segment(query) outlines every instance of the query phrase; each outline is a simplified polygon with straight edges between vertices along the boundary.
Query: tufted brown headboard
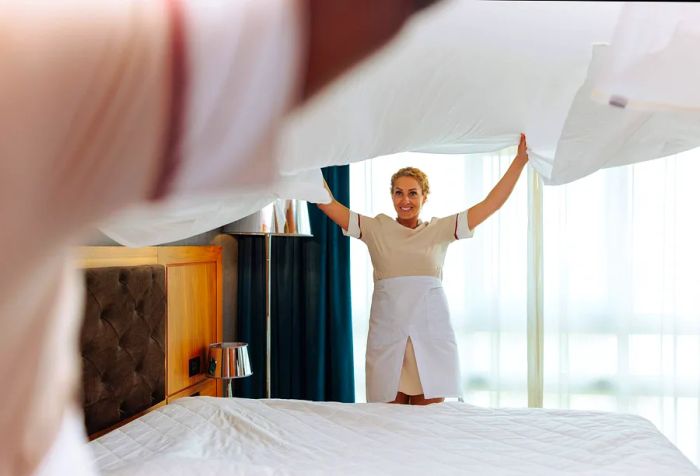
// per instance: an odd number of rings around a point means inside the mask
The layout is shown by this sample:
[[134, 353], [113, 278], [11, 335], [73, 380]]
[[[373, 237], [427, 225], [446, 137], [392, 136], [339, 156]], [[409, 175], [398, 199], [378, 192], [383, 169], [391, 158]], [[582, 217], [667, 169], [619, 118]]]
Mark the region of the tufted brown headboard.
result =
[[83, 368], [83, 401], [86, 429], [90, 435], [110, 427], [125, 419], [138, 414], [165, 400], [165, 379], [166, 343], [165, 339], [166, 315], [165, 267], [160, 265], [145, 265], [133, 267], [113, 267], [88, 269], [85, 273], [86, 295], [84, 318], [81, 334], [81, 349]]
[[84, 366], [83, 372], [84, 406], [88, 434], [94, 438], [154, 408], [181, 397], [195, 395], [221, 395], [221, 385], [206, 377], [204, 365], [208, 344], [222, 340], [222, 271], [221, 246], [182, 246], [137, 248], [113, 247], [83, 247], [79, 249], [79, 266], [84, 268], [87, 287], [85, 317], [81, 335], [81, 348]]

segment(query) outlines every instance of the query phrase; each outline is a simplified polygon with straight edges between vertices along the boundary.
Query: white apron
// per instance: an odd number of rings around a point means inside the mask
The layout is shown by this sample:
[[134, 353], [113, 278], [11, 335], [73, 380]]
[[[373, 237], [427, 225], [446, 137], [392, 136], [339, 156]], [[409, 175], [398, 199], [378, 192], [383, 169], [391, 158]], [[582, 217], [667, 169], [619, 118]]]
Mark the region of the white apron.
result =
[[375, 283], [371, 307], [366, 356], [366, 386], [368, 402], [389, 402], [396, 398], [407, 341], [410, 336], [414, 349], [418, 371], [425, 398], [452, 397], [461, 396], [459, 361], [455, 336], [451, 325], [447, 301], [440, 279], [428, 276], [406, 276], [379, 280]]

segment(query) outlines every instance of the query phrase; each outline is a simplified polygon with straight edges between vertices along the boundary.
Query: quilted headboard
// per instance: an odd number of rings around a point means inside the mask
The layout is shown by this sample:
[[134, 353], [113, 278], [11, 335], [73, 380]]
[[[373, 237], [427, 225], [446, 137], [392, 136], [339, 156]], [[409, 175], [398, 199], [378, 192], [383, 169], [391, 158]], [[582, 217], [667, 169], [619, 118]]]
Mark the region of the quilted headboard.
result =
[[160, 265], [143, 265], [145, 266], [96, 268], [85, 270], [86, 292], [85, 317], [81, 333], [81, 350], [83, 365], [83, 399], [86, 428], [90, 435], [110, 427], [123, 420], [140, 413], [165, 399], [166, 317], [165, 267]]
[[207, 378], [203, 364], [209, 344], [222, 340], [222, 250], [220, 246], [173, 246], [134, 248], [108, 247], [82, 247], [77, 250], [77, 265], [84, 269], [87, 287], [85, 317], [81, 337], [83, 360], [84, 407], [88, 434], [93, 438], [113, 429], [148, 411], [182, 397], [197, 395], [217, 396], [223, 394], [220, 382]]

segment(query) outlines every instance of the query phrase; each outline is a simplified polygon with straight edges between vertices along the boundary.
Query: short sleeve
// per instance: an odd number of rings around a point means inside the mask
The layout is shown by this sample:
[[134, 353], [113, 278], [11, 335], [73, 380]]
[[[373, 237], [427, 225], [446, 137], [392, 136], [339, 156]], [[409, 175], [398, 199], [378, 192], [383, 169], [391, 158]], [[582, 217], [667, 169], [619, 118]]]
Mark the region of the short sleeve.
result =
[[434, 239], [438, 242], [444, 242], [449, 243], [460, 239], [471, 238], [473, 235], [473, 231], [468, 228], [467, 211], [466, 211], [440, 218], [433, 218], [430, 225], [434, 231]]
[[470, 238], [473, 236], [473, 230], [470, 230], [468, 224], [468, 211], [466, 210], [456, 215], [456, 219], [455, 226], [454, 236], [456, 240]]
[[348, 236], [356, 238], [361, 240], [362, 232], [360, 226], [360, 219], [361, 221], [360, 215], [354, 212], [350, 211], [350, 214], [348, 228], [347, 230], [341, 228], [344, 236]]
[[353, 237], [361, 240], [367, 244], [372, 244], [380, 233], [378, 228], [382, 227], [376, 217], [374, 218], [363, 215], [350, 211], [348, 230], [341, 229], [344, 235]]

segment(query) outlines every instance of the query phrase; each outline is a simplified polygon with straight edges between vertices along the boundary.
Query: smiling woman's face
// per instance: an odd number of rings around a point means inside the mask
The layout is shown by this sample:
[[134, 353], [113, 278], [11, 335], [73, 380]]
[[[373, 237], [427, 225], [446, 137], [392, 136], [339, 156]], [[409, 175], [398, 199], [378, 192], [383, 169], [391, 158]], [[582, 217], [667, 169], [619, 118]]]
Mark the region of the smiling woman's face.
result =
[[419, 183], [415, 178], [407, 176], [403, 176], [396, 179], [392, 190], [392, 200], [399, 220], [403, 222], [417, 220], [426, 198]]

